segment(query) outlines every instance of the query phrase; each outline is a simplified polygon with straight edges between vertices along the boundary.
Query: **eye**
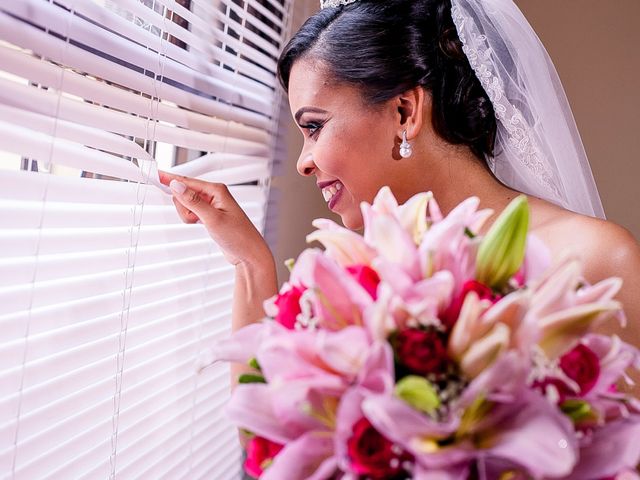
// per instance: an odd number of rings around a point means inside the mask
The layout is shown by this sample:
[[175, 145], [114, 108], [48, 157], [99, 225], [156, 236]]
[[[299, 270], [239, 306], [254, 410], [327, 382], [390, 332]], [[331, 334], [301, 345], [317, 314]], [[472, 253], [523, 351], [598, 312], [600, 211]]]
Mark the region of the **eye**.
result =
[[315, 139], [319, 135], [320, 131], [324, 124], [324, 123], [313, 122], [309, 122], [309, 123], [302, 125], [300, 125], [300, 127], [308, 132], [307, 134], [310, 138]]

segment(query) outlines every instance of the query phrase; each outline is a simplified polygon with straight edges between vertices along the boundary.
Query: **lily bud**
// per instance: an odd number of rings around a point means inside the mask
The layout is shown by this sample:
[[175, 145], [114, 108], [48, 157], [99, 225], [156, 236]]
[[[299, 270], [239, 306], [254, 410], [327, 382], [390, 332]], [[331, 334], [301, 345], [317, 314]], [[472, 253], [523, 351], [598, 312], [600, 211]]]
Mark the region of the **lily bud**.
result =
[[500, 215], [480, 244], [477, 257], [476, 268], [476, 280], [497, 290], [502, 289], [508, 281], [520, 268], [524, 260], [529, 219], [529, 210], [526, 196], [520, 195], [512, 201]]
[[291, 273], [294, 267], [295, 263], [295, 259], [291, 258], [284, 260], [284, 264], [290, 273]]
[[440, 400], [435, 389], [429, 381], [419, 376], [411, 375], [401, 379], [397, 384], [395, 388], [395, 394], [400, 398], [417, 410], [431, 415], [440, 405]]

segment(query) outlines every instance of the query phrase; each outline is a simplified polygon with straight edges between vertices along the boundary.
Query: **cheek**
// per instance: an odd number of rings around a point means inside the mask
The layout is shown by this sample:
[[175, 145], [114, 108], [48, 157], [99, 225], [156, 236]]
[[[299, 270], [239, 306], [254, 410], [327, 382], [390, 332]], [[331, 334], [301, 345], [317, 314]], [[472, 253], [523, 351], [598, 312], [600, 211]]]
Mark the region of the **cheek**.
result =
[[385, 127], [387, 122], [375, 115], [368, 113], [365, 115], [351, 116], [346, 120], [338, 122], [334, 116], [334, 123], [327, 125], [321, 133], [317, 143], [314, 147], [315, 166], [328, 177], [340, 179], [349, 194], [340, 210], [343, 222], [348, 228], [357, 229], [362, 227], [362, 219], [359, 205], [363, 201], [371, 202], [381, 187], [386, 184], [393, 173], [393, 146], [394, 132]]
[[338, 173], [347, 170], [353, 161], [353, 152], [351, 148], [352, 143], [348, 134], [346, 134], [345, 129], [338, 126], [322, 132], [320, 141], [317, 146], [317, 157], [319, 164], [318, 166], [325, 172], [338, 176]]

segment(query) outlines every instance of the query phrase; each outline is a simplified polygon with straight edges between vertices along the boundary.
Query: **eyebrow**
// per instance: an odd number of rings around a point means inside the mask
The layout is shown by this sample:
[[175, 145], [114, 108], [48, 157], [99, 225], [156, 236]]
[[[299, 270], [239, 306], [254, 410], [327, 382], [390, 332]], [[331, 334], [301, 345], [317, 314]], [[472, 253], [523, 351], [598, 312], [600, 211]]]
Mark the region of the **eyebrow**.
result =
[[327, 111], [319, 108], [313, 107], [302, 107], [302, 108], [298, 110], [295, 114], [295, 118], [296, 122], [299, 122], [301, 116], [306, 113], [328, 113]]

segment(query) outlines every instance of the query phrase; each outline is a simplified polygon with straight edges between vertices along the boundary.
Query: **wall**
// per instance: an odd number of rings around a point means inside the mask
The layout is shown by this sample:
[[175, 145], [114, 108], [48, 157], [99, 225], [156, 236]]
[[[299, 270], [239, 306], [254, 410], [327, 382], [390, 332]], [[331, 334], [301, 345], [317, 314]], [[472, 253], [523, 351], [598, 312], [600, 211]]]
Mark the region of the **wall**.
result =
[[637, 24], [640, 19], [640, 2], [636, 0], [618, 0], [614, 3], [595, 0], [516, 0], [545, 45], [556, 66], [566, 91], [594, 173], [608, 219], [625, 226], [640, 240], [640, 217], [637, 185], [640, 180], [640, 56], [637, 51], [640, 46], [640, 31]]
[[[640, 216], [636, 185], [640, 180], [640, 80], [640, 56], [637, 49], [640, 45], [640, 29], [636, 28], [640, 15], [640, 2], [636, 0], [617, 0], [613, 9], [612, 3], [595, 0], [516, 0], [547, 48], [558, 70], [578, 124], [608, 218], [624, 226], [640, 240]], [[301, 146], [301, 134], [287, 117], [287, 158], [280, 169], [280, 175], [274, 179], [274, 186], [279, 188], [279, 207], [278, 244], [274, 250], [279, 267], [279, 279], [286, 279], [286, 271], [281, 263], [287, 258], [297, 256], [306, 245], [303, 238], [312, 230], [311, 219], [330, 215], [316, 186], [314, 178], [302, 178], [295, 172], [295, 165]], [[297, 0], [297, 15], [294, 21], [297, 25], [316, 8], [316, 0]]]

